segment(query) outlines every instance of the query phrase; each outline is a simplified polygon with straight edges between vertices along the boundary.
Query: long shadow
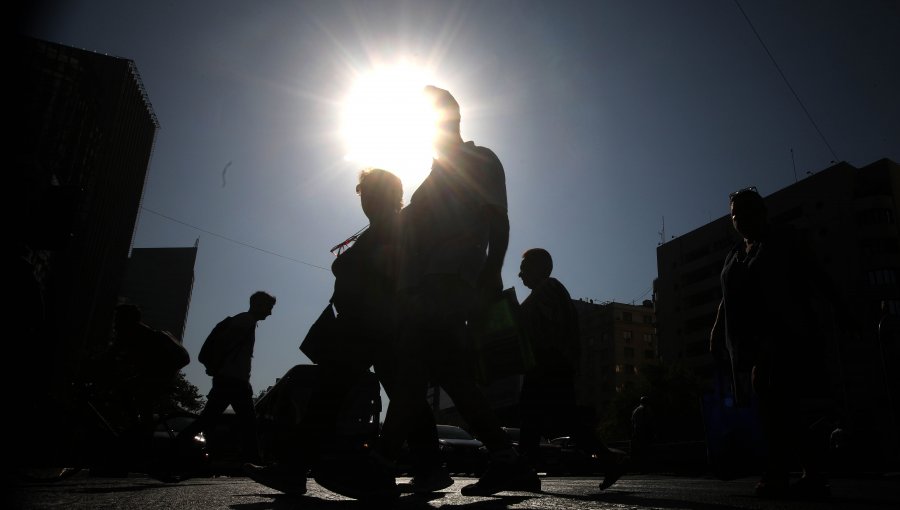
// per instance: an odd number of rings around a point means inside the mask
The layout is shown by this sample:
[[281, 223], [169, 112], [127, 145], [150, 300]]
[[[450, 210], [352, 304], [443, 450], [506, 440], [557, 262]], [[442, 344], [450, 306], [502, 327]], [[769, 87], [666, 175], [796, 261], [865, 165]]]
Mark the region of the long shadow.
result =
[[[278, 493], [276, 494], [257, 494], [253, 496], [273, 498], [271, 502], [258, 502], [242, 504], [233, 504], [229, 507], [235, 510], [287, 510], [301, 508], [305, 510], [309, 509], [346, 510], [376, 509], [417, 510], [435, 510], [428, 502], [445, 498], [442, 493], [425, 496], [417, 495], [407, 495], [389, 504], [382, 502], [368, 502], [353, 500], [334, 500], [322, 499], [311, 496], [291, 496]], [[441, 505], [440, 509], [458, 509], [462, 508], [478, 510], [505, 510], [512, 506], [523, 502], [535, 496], [495, 496], [488, 499], [461, 504]]]
[[655, 507], [660, 508], [682, 508], [694, 510], [744, 510], [748, 507], [723, 504], [654, 497], [643, 497], [634, 492], [626, 491], [605, 492], [597, 494], [575, 494], [553, 493], [544, 491], [544, 495], [566, 499], [582, 501], [601, 502], [621, 505]]

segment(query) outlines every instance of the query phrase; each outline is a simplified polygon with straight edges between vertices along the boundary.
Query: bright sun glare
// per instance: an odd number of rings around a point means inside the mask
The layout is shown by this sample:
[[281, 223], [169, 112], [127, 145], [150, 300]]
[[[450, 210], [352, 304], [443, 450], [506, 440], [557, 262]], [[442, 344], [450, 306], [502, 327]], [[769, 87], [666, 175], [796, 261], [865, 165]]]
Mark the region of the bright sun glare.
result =
[[424, 86], [430, 83], [428, 74], [422, 69], [406, 65], [378, 69], [358, 78], [344, 103], [342, 129], [347, 149], [345, 158], [362, 168], [376, 167], [391, 171], [400, 177], [404, 186], [404, 193], [408, 198], [430, 170], [435, 113], [423, 93]]

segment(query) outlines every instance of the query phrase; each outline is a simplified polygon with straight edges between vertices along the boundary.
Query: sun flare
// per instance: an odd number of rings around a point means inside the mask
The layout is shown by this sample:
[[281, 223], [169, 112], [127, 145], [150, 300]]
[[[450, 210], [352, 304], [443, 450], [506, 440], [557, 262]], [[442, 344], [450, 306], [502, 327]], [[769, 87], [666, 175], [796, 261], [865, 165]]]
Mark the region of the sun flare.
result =
[[343, 104], [342, 131], [347, 150], [345, 159], [361, 167], [379, 167], [397, 174], [404, 184], [404, 194], [407, 198], [428, 174], [433, 153], [432, 145], [436, 114], [423, 93], [424, 86], [430, 83], [430, 75], [423, 69], [407, 65], [380, 68], [358, 78]]

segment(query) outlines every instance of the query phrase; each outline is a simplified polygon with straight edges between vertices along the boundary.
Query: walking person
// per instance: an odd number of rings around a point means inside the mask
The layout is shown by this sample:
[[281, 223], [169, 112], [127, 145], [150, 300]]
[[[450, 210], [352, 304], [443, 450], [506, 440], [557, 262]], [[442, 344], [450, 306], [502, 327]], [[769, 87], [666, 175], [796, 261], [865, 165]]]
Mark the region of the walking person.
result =
[[[399, 214], [402, 204], [402, 183], [397, 176], [383, 169], [371, 169], [361, 172], [356, 190], [360, 197], [362, 209], [370, 224], [351, 247], [337, 257], [331, 266], [335, 279], [332, 301], [337, 311], [337, 333], [326, 348], [332, 354], [316, 361], [319, 368], [316, 383], [300, 423], [276, 464], [267, 466], [245, 465], [245, 472], [255, 481], [286, 493], [301, 494], [306, 492], [307, 471], [312, 468], [318, 483], [329, 490], [360, 499], [384, 499], [399, 494], [391, 472], [381, 478], [361, 477], [348, 486], [344, 481], [349, 468], [342, 462], [322, 462], [321, 445], [334, 430], [339, 411], [348, 394], [372, 366], [389, 396], [393, 395], [396, 355], [393, 350], [396, 325], [396, 290], [399, 261]], [[424, 399], [418, 405], [409, 437], [410, 449], [418, 455], [420, 464], [439, 468], [441, 460], [434, 419]], [[445, 471], [442, 477], [430, 480], [429, 488], [442, 489], [453, 483]]]
[[252, 359], [255, 344], [258, 321], [264, 320], [271, 314], [277, 298], [265, 291], [256, 291], [250, 297], [248, 311], [227, 318], [222, 326], [221, 361], [213, 368], [207, 364], [207, 371], [212, 377], [212, 387], [208, 395], [206, 404], [198, 419], [179, 433], [178, 437], [179, 441], [188, 441], [202, 431], [209, 431], [220, 416], [230, 404], [234, 410], [241, 428], [243, 457], [246, 462], [259, 462], [259, 454], [252, 386], [250, 382]]
[[[734, 375], [735, 400], [738, 405], [747, 405], [751, 390], [758, 400], [760, 418], [767, 446], [765, 471], [755, 490], [760, 497], [781, 497], [790, 494], [821, 497], [830, 493], [830, 487], [823, 473], [824, 447], [828, 431], [815, 429], [814, 424], [826, 422], [822, 418], [833, 411], [833, 397], [826, 367], [826, 354], [811, 300], [820, 295], [835, 304], [840, 300], [826, 276], [816, 265], [816, 257], [799, 232], [789, 225], [773, 225], [768, 223], [765, 203], [755, 188], [751, 187], [729, 194], [732, 225], [742, 239], [728, 252], [721, 274], [722, 297], [710, 336], [710, 349], [714, 354], [721, 351], [723, 338], [728, 352]], [[789, 486], [789, 469], [796, 456], [803, 470], [802, 477], [793, 486]]]
[[525, 374], [520, 399], [522, 418], [520, 448], [535, 464], [540, 453], [539, 442], [542, 435], [558, 436], [571, 435], [579, 449], [598, 462], [605, 475], [599, 489], [606, 489], [613, 485], [624, 472], [627, 459], [625, 455], [611, 451], [595, 433], [596, 424], [584, 418], [593, 414], [580, 412], [577, 402], [577, 373], [580, 355], [580, 342], [577, 311], [565, 286], [552, 276], [553, 262], [550, 253], [543, 248], [532, 248], [523, 253], [519, 276], [531, 292], [521, 305], [522, 324], [534, 350], [535, 366]]
[[[424, 400], [427, 383], [437, 383], [448, 394], [474, 434], [490, 451], [491, 463], [478, 482], [463, 487], [462, 495], [484, 496], [507, 490], [540, 491], [540, 480], [526, 462], [518, 456], [471, 372], [464, 348], [467, 320], [478, 307], [498, 298], [502, 291], [501, 270], [508, 243], [509, 229], [504, 171], [499, 159], [491, 150], [462, 140], [460, 133], [460, 108], [454, 97], [446, 90], [430, 86], [425, 89], [440, 117], [435, 140], [436, 157], [429, 175], [412, 196], [409, 205], [401, 213], [404, 238], [404, 263], [401, 269], [401, 316], [397, 348], [398, 358], [397, 381], [373, 458], [389, 471], [398, 456], [413, 424], [418, 403]], [[414, 479], [427, 479], [427, 473]]]

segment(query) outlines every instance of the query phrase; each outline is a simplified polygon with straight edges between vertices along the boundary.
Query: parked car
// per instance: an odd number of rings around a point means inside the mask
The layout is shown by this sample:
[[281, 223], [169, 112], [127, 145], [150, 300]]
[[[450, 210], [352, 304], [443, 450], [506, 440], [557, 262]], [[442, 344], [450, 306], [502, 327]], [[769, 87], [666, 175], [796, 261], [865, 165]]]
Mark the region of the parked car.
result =
[[447, 469], [451, 474], [455, 473], [460, 474], [477, 476], [481, 474], [486, 467], [488, 460], [488, 454], [481, 441], [476, 439], [463, 429], [457, 426], [438, 424], [437, 429], [440, 449]]
[[[560, 466], [561, 460], [561, 456], [560, 447], [552, 443], [542, 436], [539, 440], [538, 446], [539, 450], [539, 454], [537, 459], [531, 459], [534, 468], [537, 472], [551, 475], [562, 474]], [[516, 427], [501, 427], [510, 439], [514, 447], [519, 450], [521, 430]]]
[[[488, 453], [482, 442], [476, 439], [463, 429], [457, 426], [442, 424], [437, 424], [439, 447], [442, 457], [442, 461], [447, 470], [452, 474], [479, 476], [487, 466], [488, 460]], [[397, 463], [398, 469], [398, 475], [410, 475], [414, 463], [413, 454], [409, 449], [408, 443], [404, 443]]]

